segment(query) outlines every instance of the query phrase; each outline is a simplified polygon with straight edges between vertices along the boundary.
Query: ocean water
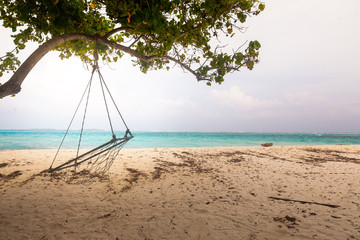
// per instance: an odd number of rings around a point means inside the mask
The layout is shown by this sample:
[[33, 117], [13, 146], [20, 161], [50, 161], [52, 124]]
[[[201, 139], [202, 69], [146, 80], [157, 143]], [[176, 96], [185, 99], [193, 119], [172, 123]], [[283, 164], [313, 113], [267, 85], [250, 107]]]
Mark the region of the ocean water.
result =
[[[210, 147], [233, 146], [258, 146], [263, 143], [271, 142], [275, 145], [328, 145], [332, 144], [355, 145], [360, 144], [360, 134], [330, 134], [308, 133], [239, 133], [217, 132], [133, 132], [134, 138], [127, 143], [126, 148], [159, 148], [182, 147]], [[29, 131], [23, 130], [19, 131], [9, 130], [0, 130], [0, 150], [11, 149], [58, 149], [65, 132], [63, 131]], [[110, 132], [100, 131], [84, 131], [80, 148], [94, 148], [110, 140], [112, 136]], [[64, 149], [76, 149], [78, 144], [79, 136], [79, 132], [71, 131], [66, 137], [62, 147]], [[117, 137], [121, 137], [123, 133], [116, 133]]]

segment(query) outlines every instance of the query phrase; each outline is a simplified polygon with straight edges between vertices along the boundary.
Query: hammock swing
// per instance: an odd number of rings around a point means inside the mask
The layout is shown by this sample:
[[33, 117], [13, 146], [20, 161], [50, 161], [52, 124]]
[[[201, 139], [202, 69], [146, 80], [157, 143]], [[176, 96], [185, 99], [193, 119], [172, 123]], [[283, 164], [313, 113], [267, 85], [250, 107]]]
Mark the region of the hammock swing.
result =
[[[94, 50], [94, 62], [90, 79], [87, 85], [73, 116], [52, 162], [48, 172], [53, 173], [53, 172], [73, 167], [77, 168], [80, 164], [89, 172], [93, 174], [104, 174], [109, 170], [114, 160], [122, 148], [133, 136], [123, 118], [107, 86], [98, 66], [98, 56], [97, 49]], [[84, 124], [88, 106], [89, 98], [93, 81], [94, 72], [98, 73], [101, 90], [112, 135], [112, 138], [107, 142], [91, 150], [79, 155], [79, 151], [81, 143], [84, 128]], [[57, 157], [67, 135], [74, 119], [85, 95], [87, 94], [85, 107], [77, 149], [76, 157], [65, 162], [53, 168], [53, 165]], [[122, 121], [126, 129], [124, 136], [119, 138], [115, 135], [109, 111], [105, 90], [106, 90]], [[87, 165], [81, 164], [87, 162]]]

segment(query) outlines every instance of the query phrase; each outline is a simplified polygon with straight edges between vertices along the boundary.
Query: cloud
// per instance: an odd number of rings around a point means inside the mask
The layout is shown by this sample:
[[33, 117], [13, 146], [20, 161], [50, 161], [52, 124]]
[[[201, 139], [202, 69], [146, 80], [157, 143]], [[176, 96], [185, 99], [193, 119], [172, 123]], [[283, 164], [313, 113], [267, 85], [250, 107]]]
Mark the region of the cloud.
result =
[[273, 108], [281, 104], [279, 101], [273, 100], [261, 100], [255, 97], [248, 95], [242, 91], [236, 85], [227, 90], [213, 90], [211, 94], [214, 99], [220, 104], [229, 108], [240, 110], [253, 111], [257, 110]]

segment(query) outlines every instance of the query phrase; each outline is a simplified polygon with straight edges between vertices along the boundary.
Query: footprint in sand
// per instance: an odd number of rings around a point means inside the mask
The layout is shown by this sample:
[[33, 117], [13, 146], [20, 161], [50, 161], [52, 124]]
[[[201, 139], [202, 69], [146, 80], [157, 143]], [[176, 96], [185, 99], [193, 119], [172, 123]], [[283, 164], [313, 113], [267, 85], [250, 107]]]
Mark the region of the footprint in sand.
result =
[[0, 163], [0, 168], [4, 168], [4, 167], [8, 166], [8, 163]]
[[11, 180], [23, 174], [22, 173], [22, 172], [18, 170], [16, 171], [15, 171], [7, 175], [3, 174], [0, 173], [0, 180], [4, 180], [6, 181]]

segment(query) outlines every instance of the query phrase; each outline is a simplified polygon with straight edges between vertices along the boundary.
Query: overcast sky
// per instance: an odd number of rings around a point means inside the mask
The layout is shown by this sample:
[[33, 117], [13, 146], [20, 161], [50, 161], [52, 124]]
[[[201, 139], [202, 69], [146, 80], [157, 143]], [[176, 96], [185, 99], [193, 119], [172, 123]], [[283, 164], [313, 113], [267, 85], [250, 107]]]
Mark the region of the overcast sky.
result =
[[[278, 0], [267, 0], [264, 13], [252, 18], [245, 24], [250, 28], [231, 42], [229, 46], [235, 49], [247, 40], [258, 40], [262, 45], [259, 62], [252, 71], [245, 70], [227, 75], [226, 80], [222, 85], [209, 87], [203, 82], [197, 82], [193, 75], [184, 72], [179, 68], [142, 74], [137, 67], [133, 67], [129, 56], [117, 63], [102, 67], [101, 71], [130, 129], [134, 131], [196, 131], [283, 132], [360, 132], [360, 25], [360, 0], [306, 0], [300, 1]], [[66, 129], [89, 78], [90, 74], [78, 59], [60, 60], [55, 52], [51, 52], [38, 63], [25, 80], [22, 86], [22, 92], [13, 98], [7, 97], [0, 101], [0, 129]], [[85, 128], [107, 129], [105, 110], [99, 102], [91, 103]], [[6, 29], [0, 27], [0, 55], [12, 49], [11, 33]], [[23, 59], [36, 49], [36, 45], [30, 45], [23, 55]], [[0, 78], [2, 84], [10, 76]]]

